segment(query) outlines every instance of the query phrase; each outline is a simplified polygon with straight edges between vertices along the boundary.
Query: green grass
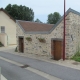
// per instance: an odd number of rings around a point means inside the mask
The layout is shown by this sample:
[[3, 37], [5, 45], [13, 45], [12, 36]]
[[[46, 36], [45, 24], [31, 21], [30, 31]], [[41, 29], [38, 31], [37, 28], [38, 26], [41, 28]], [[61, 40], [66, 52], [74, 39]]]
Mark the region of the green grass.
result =
[[80, 62], [80, 52], [77, 52], [71, 59], [76, 61], [79, 62]]

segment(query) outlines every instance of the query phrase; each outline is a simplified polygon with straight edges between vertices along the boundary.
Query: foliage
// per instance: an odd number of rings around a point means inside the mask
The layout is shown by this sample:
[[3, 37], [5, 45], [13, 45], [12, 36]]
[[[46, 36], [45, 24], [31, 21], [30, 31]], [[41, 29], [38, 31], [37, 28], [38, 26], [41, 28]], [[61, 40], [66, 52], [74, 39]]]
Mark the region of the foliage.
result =
[[70, 59], [80, 62], [80, 52], [79, 51]]
[[0, 47], [4, 46], [0, 41]]
[[39, 19], [36, 19], [35, 22], [42, 23]]
[[20, 6], [16, 4], [13, 5], [9, 4], [8, 4], [5, 9], [14, 19], [21, 20], [32, 21], [34, 18], [34, 13], [32, 9], [28, 7], [20, 5]]
[[31, 37], [27, 37], [26, 40], [28, 41], [32, 41], [32, 38]]
[[15, 52], [18, 52], [17, 47], [15, 48]]
[[61, 15], [57, 12], [53, 12], [55, 13], [50, 13], [48, 16], [48, 18], [47, 23], [54, 24], [56, 24], [61, 17]]
[[47, 41], [43, 38], [38, 38], [39, 42], [45, 43]]

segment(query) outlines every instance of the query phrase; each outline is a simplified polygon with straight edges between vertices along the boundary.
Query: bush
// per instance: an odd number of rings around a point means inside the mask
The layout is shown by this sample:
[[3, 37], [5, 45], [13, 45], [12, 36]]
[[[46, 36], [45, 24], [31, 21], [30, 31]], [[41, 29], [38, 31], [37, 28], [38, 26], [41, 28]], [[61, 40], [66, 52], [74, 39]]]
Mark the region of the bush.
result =
[[0, 47], [4, 46], [0, 41]]
[[45, 43], [47, 41], [43, 38], [38, 38], [39, 42]]
[[19, 52], [18, 51], [16, 46], [15, 52]]
[[80, 52], [79, 51], [70, 59], [80, 62]]
[[28, 41], [32, 41], [32, 38], [30, 37], [26, 37], [27, 42]]

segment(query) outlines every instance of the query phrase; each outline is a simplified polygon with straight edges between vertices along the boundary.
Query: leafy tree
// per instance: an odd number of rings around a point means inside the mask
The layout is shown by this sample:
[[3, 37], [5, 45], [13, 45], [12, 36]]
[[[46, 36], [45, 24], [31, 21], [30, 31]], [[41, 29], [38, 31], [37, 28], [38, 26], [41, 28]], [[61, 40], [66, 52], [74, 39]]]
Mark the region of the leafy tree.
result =
[[34, 17], [34, 13], [32, 9], [28, 7], [20, 5], [19, 7], [17, 4], [11, 5], [12, 4], [8, 4], [5, 9], [14, 19], [22, 20], [33, 21]]
[[53, 12], [55, 13], [50, 13], [48, 16], [47, 24], [48, 23], [53, 24], [57, 23], [57, 22], [61, 17], [61, 15], [57, 12]]
[[38, 18], [34, 21], [37, 22], [42, 23]]

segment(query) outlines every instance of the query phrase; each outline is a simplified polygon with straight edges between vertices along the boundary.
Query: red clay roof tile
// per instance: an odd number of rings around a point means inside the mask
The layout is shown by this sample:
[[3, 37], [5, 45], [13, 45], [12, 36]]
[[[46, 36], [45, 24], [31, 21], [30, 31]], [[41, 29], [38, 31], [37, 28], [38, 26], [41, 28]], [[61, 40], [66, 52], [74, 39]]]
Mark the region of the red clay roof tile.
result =
[[18, 22], [22, 27], [25, 31], [48, 31], [52, 29], [53, 25], [54, 24], [47, 24], [34, 22], [26, 21], [18, 21]]

